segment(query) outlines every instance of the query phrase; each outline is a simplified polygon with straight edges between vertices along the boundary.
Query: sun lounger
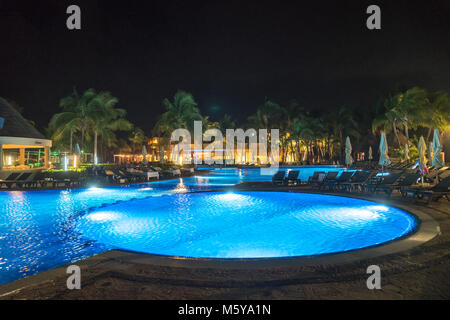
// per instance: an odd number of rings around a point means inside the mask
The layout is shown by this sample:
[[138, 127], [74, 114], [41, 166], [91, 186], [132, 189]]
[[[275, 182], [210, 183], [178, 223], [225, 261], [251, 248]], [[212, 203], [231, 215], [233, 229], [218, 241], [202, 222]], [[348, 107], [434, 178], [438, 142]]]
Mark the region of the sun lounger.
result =
[[381, 191], [385, 192], [388, 196], [392, 196], [391, 195], [394, 190], [401, 190], [402, 188], [409, 187], [417, 183], [418, 179], [420, 178], [420, 174], [416, 173], [411, 173], [413, 174], [409, 174], [402, 180], [398, 180], [398, 182], [390, 185], [379, 185], [376, 187], [376, 191]]
[[128, 183], [137, 182], [138, 178], [138, 176], [131, 173], [127, 171], [121, 170], [113, 170], [114, 174], [115, 173], [119, 180], [118, 182], [124, 183]]
[[444, 174], [444, 179], [446, 176], [446, 171], [450, 171], [447, 166], [443, 168], [439, 169], [434, 169], [430, 170], [428, 174], [424, 176], [424, 182], [430, 183], [434, 183], [436, 179], [436, 177], [441, 178], [442, 178], [442, 174]]
[[13, 172], [15, 173], [11, 173], [5, 180], [0, 180], [0, 187], [5, 186], [6, 186], [7, 189], [11, 188], [11, 187], [15, 182], [15, 180], [19, 177], [21, 173], [19, 172]]
[[122, 176], [122, 175], [111, 170], [107, 170], [109, 169], [105, 170], [102, 173], [109, 182], [116, 183], [126, 183], [126, 178]]
[[186, 173], [189, 174], [193, 174], [194, 172], [194, 168], [181, 168], [181, 171]]
[[48, 182], [51, 183], [53, 187], [63, 187], [68, 188], [76, 186], [81, 186], [84, 184], [85, 180], [81, 178], [78, 172], [69, 171], [71, 172], [62, 171], [64, 172], [56, 172], [53, 177], [54, 178]]
[[349, 182], [351, 178], [354, 174], [354, 171], [344, 171], [334, 180], [330, 180], [329, 182], [325, 181], [324, 186], [328, 187], [331, 190], [335, 191], [343, 188], [343, 184]]
[[32, 177], [32, 178], [25, 182], [25, 187], [30, 188], [37, 188], [39, 184], [39, 187], [44, 187], [46, 182], [45, 180], [46, 174], [43, 172], [36, 172]]
[[375, 172], [365, 171], [356, 171], [353, 176], [352, 176], [348, 182], [343, 183], [342, 182], [340, 187], [341, 191], [345, 189], [346, 191], [350, 192], [356, 190], [360, 191], [359, 189], [361, 185], [365, 183], [370, 179], [372, 175], [376, 174]]
[[19, 173], [13, 173], [8, 176], [6, 180], [2, 181], [1, 180], [1, 184], [6, 186], [7, 189], [11, 189], [14, 185], [17, 188], [23, 188], [26, 182], [26, 181], [32, 174], [31, 172], [27, 172], [23, 173], [17, 172]]
[[327, 185], [335, 183], [336, 180], [339, 173], [339, 171], [329, 171], [326, 175], [324, 179], [316, 184], [317, 185], [319, 189], [321, 189]]
[[308, 184], [312, 184], [320, 182], [325, 178], [326, 173], [323, 171], [315, 171], [313, 174], [313, 176], [310, 176], [308, 179]]
[[159, 179], [159, 173], [155, 171], [149, 171], [145, 172], [145, 173], [147, 177], [147, 180], [151, 180], [149, 179], [153, 178]]
[[284, 183], [285, 171], [277, 171], [272, 178], [272, 184], [276, 185], [277, 184], [282, 184]]
[[28, 180], [33, 173], [31, 172], [26, 172], [24, 173], [23, 173], [15, 180], [15, 184], [17, 188], [24, 188], [24, 187], [26, 184], [27, 178]]
[[366, 192], [375, 193], [379, 190], [380, 187], [391, 185], [395, 184], [402, 174], [400, 173], [390, 173], [387, 175], [383, 176], [381, 180], [377, 183], [368, 183], [363, 185], [363, 187]]
[[300, 184], [301, 181], [300, 180], [298, 177], [299, 175], [299, 170], [291, 170], [287, 173], [289, 174], [284, 178], [284, 184], [289, 185], [290, 183], [299, 184]]
[[401, 191], [405, 193], [406, 197], [410, 195], [416, 199], [428, 198], [427, 203], [429, 204], [432, 200], [437, 201], [442, 197], [446, 197], [449, 202], [450, 200], [450, 176], [447, 177], [434, 186], [430, 188], [408, 188]]

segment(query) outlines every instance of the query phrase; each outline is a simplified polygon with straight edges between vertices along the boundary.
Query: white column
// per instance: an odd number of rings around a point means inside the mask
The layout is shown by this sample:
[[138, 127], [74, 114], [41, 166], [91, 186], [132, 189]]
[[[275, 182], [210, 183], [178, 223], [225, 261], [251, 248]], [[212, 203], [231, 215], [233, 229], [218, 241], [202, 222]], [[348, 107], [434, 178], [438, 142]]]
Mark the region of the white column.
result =
[[44, 165], [45, 169], [49, 169], [49, 153], [50, 149], [49, 147], [45, 147], [44, 150]]
[[24, 148], [20, 148], [19, 151], [20, 154], [19, 161], [20, 166], [24, 166], [25, 164], [25, 150]]
[[0, 144], [0, 172], [3, 168], [3, 146], [4, 145]]

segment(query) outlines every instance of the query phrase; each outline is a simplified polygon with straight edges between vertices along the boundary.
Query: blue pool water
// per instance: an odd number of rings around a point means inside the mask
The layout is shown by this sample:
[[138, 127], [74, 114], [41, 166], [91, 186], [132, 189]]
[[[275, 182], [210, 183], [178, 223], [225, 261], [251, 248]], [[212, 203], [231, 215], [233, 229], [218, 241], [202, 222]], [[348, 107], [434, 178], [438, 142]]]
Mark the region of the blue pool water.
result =
[[400, 237], [414, 228], [415, 223], [412, 217], [401, 210], [362, 200], [333, 196], [279, 192], [202, 192], [165, 196], [161, 199], [151, 198], [121, 203], [90, 211], [79, 219], [75, 229], [88, 238], [120, 248], [150, 253], [190, 257], [221, 258], [251, 258], [297, 256], [322, 254], [350, 250], [378, 244]]
[[[336, 171], [341, 172], [345, 169], [335, 166], [304, 166], [302, 167], [294, 167], [270, 168], [266, 168], [261, 171], [260, 169], [252, 168], [244, 168], [240, 169], [232, 168], [216, 168], [210, 172], [210, 176], [215, 177], [226, 177], [230, 179], [235, 179], [234, 183], [235, 182], [246, 181], [257, 181], [261, 182], [267, 181], [271, 181], [272, 177], [276, 171], [281, 171], [298, 170], [299, 174], [298, 178], [303, 181], [307, 181], [309, 177], [313, 175], [314, 171], [322, 171], [326, 172], [331, 171]], [[207, 167], [199, 167], [199, 169], [203, 169], [207, 170]]]
[[[182, 256], [234, 258], [243, 257], [274, 257], [317, 254], [349, 250], [381, 243], [401, 236], [413, 230], [415, 225], [413, 218], [403, 211], [366, 201], [340, 197], [272, 192], [244, 192], [226, 193], [214, 191], [221, 187], [233, 185], [242, 181], [270, 180], [271, 176], [260, 176], [256, 169], [235, 170], [231, 169], [217, 169], [206, 176], [125, 186], [55, 191], [0, 192], [0, 284], [5, 283], [112, 249], [119, 248], [152, 253]], [[212, 191], [191, 193], [191, 191]]]

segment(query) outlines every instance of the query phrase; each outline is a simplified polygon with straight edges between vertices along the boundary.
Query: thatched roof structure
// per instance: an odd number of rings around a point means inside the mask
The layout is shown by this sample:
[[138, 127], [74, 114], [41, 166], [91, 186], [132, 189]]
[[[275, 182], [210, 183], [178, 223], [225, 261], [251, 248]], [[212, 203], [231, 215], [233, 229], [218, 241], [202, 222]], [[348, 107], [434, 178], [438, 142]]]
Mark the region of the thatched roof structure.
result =
[[41, 133], [26, 120], [22, 116], [19, 112], [12, 107], [6, 100], [0, 97], [0, 117], [4, 119], [3, 122], [3, 126], [0, 130], [0, 137], [17, 137], [37, 139], [46, 139]]

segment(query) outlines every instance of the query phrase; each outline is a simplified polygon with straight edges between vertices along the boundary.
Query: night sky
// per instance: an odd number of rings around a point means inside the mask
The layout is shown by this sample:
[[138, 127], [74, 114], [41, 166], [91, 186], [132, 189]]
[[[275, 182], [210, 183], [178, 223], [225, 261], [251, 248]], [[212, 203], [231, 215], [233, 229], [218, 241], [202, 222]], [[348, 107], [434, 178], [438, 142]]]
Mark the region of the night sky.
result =
[[[128, 110], [128, 119], [149, 132], [162, 111], [161, 99], [172, 96], [178, 88], [193, 93], [202, 112], [217, 120], [226, 112], [243, 121], [267, 98], [283, 104], [295, 98], [308, 110], [331, 110], [345, 104], [353, 108], [369, 108], [380, 98], [395, 90], [416, 85], [431, 90], [450, 90], [450, 1], [355, 1], [269, 1], [152, 1], [63, 1], [59, 0], [19, 1], [0, 1], [0, 96], [15, 101], [25, 109], [25, 116], [35, 121], [42, 130], [52, 114], [59, 111], [59, 99], [69, 94], [75, 84], [79, 92], [91, 87], [100, 90], [108, 90], [120, 100], [119, 106]], [[66, 9], [69, 4], [80, 5], [82, 13], [82, 31], [71, 31], [66, 28]], [[371, 4], [380, 5], [382, 12], [382, 30], [369, 31], [366, 27], [366, 7]]]

